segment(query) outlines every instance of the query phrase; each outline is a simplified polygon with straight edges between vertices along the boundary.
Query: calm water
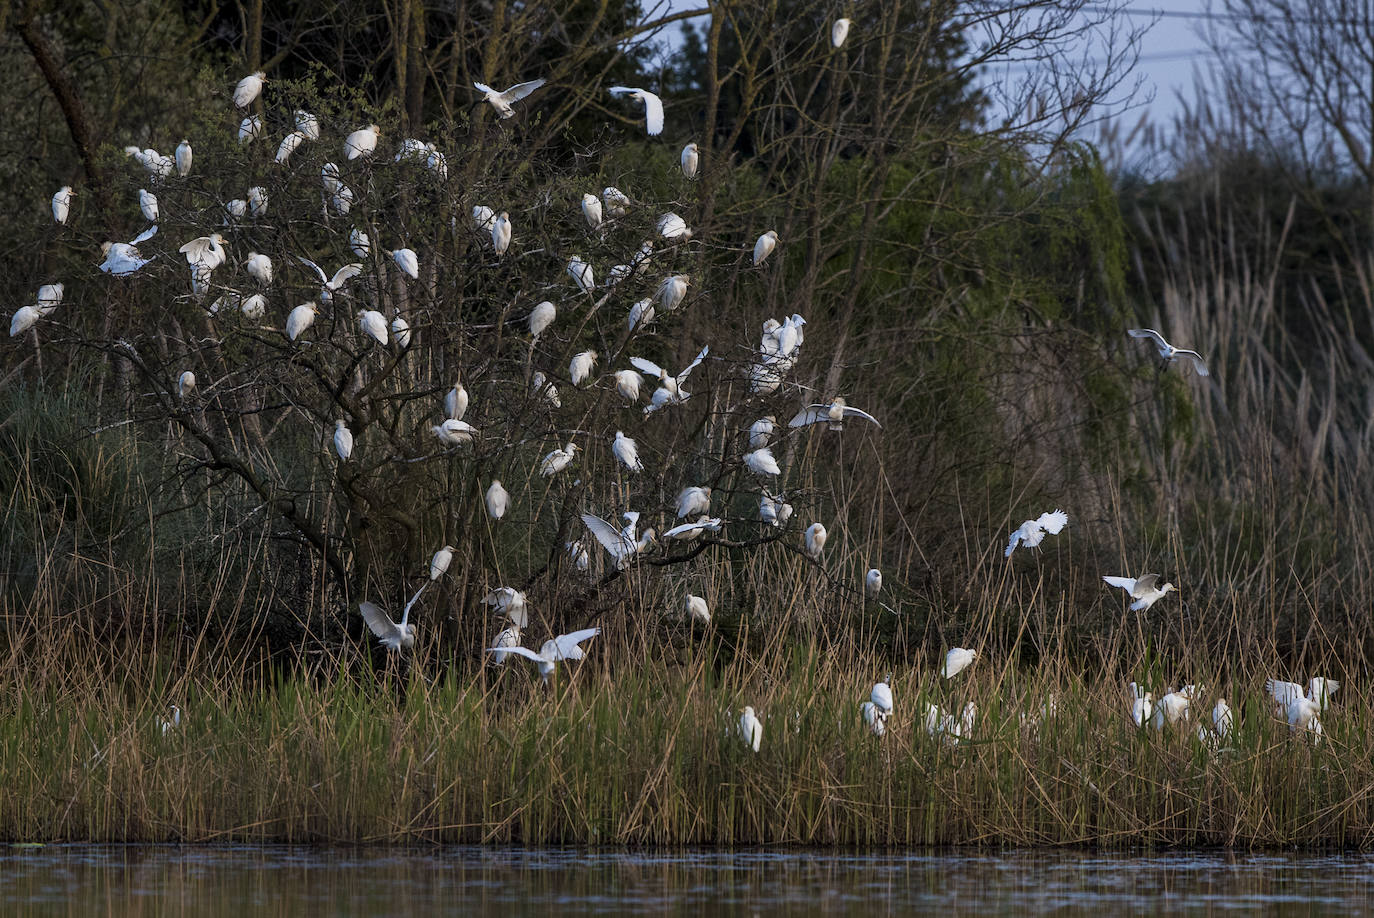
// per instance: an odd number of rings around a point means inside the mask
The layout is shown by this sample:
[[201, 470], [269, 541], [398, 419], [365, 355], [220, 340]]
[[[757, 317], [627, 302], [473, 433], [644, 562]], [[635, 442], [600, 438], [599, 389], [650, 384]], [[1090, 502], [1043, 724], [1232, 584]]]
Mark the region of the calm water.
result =
[[294, 915], [588, 915], [592, 914], [717, 915], [1039, 914], [1108, 916], [1185, 914], [1358, 915], [1374, 911], [1374, 856], [1315, 857], [1169, 853], [1141, 856], [1046, 852], [843, 855], [790, 851], [656, 853], [560, 849], [458, 848], [412, 850], [192, 847], [51, 846], [0, 849], [0, 914], [9, 915]]

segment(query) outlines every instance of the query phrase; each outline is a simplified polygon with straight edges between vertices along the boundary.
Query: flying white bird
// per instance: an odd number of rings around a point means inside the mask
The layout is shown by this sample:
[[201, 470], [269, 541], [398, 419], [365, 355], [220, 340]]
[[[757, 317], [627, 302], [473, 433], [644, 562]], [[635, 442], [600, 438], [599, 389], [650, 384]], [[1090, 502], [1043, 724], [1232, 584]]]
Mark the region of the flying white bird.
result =
[[300, 262], [314, 271], [321, 285], [319, 297], [321, 303], [327, 303], [331, 301], [334, 293], [342, 289], [345, 284], [362, 273], [363, 267], [362, 263], [352, 263], [344, 265], [335, 272], [331, 278], [318, 264], [302, 256], [297, 256]]
[[658, 287], [655, 297], [662, 309], [666, 313], [675, 310], [683, 301], [690, 285], [690, 276], [685, 274], [671, 275], [664, 279]]
[[763, 731], [761, 721], [756, 717], [754, 709], [750, 706], [746, 706], [743, 710], [739, 722], [739, 734], [746, 744], [751, 747], [756, 754], [760, 750]]
[[436, 425], [432, 425], [432, 430], [441, 443], [448, 447], [460, 447], [471, 443], [478, 430], [465, 421], [449, 418]]
[[832, 24], [831, 31], [831, 42], [833, 47], [837, 49], [843, 46], [849, 32], [852, 21], [847, 18], [839, 18]]
[[356, 314], [361, 332], [372, 339], [382, 346], [386, 346], [389, 342], [388, 324], [384, 316], [376, 310], [361, 310]]
[[354, 438], [344, 419], [337, 419], [333, 440], [334, 446], [337, 454], [342, 461], [346, 461], [351, 457], [354, 446]]
[[519, 655], [536, 662], [543, 681], [547, 682], [555, 671], [557, 662], [567, 660], [580, 660], [584, 658], [584, 652], [579, 644], [600, 634], [600, 628], [595, 627], [560, 635], [545, 642], [538, 653], [518, 645], [504, 648], [498, 647], [488, 648], [489, 652], [503, 651], [507, 654]]
[[945, 679], [950, 679], [968, 667], [975, 659], [978, 653], [974, 650], [956, 647], [947, 652], [942, 669], [942, 674]]
[[665, 406], [685, 402], [691, 395], [682, 388], [687, 381], [691, 373], [709, 354], [709, 345], [703, 347], [694, 360], [676, 376], [670, 375], [666, 370], [649, 360], [633, 356], [629, 358], [631, 364], [639, 370], [658, 379], [660, 384], [659, 388], [654, 394], [650, 405], [645, 410], [646, 415]]
[[777, 231], [769, 230], [763, 234], [757, 239], [753, 249], [753, 264], [758, 267], [774, 250], [778, 241]]
[[572, 462], [575, 453], [579, 448], [576, 444], [569, 442], [565, 447], [552, 450], [540, 461], [540, 474], [544, 477], [551, 477], [564, 469]]
[[494, 520], [499, 520], [503, 518], [510, 506], [510, 496], [499, 480], [494, 480], [485, 493], [485, 505], [489, 516]]
[[491, 237], [494, 250], [498, 256], [504, 254], [509, 248], [512, 237], [512, 227], [508, 212], [502, 211], [498, 215], [496, 220], [491, 230]]
[[152, 223], [157, 223], [159, 215], [158, 201], [155, 195], [144, 189], [139, 189], [139, 203], [141, 212], [145, 219]]
[[570, 379], [574, 387], [578, 387], [591, 378], [593, 369], [598, 356], [596, 351], [584, 351], [573, 356], [569, 367]]
[[345, 158], [350, 161], [362, 157], [371, 157], [375, 151], [379, 139], [380, 129], [376, 124], [370, 124], [362, 128], [354, 131], [348, 135], [344, 142], [344, 150]]
[[683, 489], [676, 498], [676, 518], [693, 517], [709, 513], [712, 490], [710, 487], [690, 486]]
[[1266, 680], [1266, 690], [1278, 705], [1286, 707], [1296, 700], [1304, 697], [1308, 700], [1317, 703], [1321, 712], [1329, 707], [1331, 697], [1339, 688], [1341, 683], [1337, 680], [1321, 677], [1312, 677], [1305, 694], [1302, 686], [1296, 683], [1270, 679]]
[[1061, 509], [1044, 513], [1035, 520], [1025, 520], [1011, 535], [1004, 557], [1010, 557], [1020, 542], [1031, 548], [1037, 547], [1043, 540], [1046, 534], [1056, 535], [1060, 533], [1068, 521], [1067, 515]]
[[517, 84], [503, 91], [498, 91], [480, 82], [473, 82], [476, 89], [483, 94], [484, 99], [495, 109], [501, 119], [507, 119], [513, 116], [512, 104], [524, 99], [547, 82], [544, 78]]
[[1175, 347], [1165, 340], [1160, 333], [1152, 329], [1129, 329], [1128, 334], [1134, 338], [1147, 338], [1153, 340], [1163, 361], [1165, 366], [1179, 358], [1184, 357], [1190, 360], [1198, 375], [1205, 377], [1210, 374], [1201, 355], [1193, 350]]
[[500, 614], [505, 616], [518, 627], [523, 628], [528, 625], [528, 616], [527, 597], [524, 593], [507, 586], [502, 586], [488, 594], [482, 599], [482, 603], [491, 607]]
[[444, 400], [445, 415], [449, 418], [456, 419], [462, 419], [467, 409], [470, 399], [467, 391], [459, 380], [446, 394]]
[[880, 594], [882, 586], [882, 576], [881, 571], [875, 568], [868, 571], [865, 577], [865, 592], [868, 597], [875, 598]]
[[725, 521], [721, 518], [711, 518], [705, 515], [699, 515], [694, 522], [683, 523], [669, 529], [662, 534], [662, 539], [669, 540], [692, 541], [702, 536], [706, 531], [719, 532]]
[[238, 129], [238, 140], [241, 145], [249, 143], [258, 137], [261, 133], [263, 125], [262, 116], [255, 114], [243, 118]]
[[364, 600], [360, 605], [360, 610], [367, 625], [382, 645], [392, 652], [414, 649], [416, 638], [414, 625], [407, 622], [411, 604], [406, 606], [402, 619], [399, 623], [393, 621], [379, 606]]
[[1148, 573], [1136, 579], [1126, 577], [1104, 576], [1103, 579], [1108, 585], [1124, 589], [1135, 600], [1130, 607], [1133, 612], [1147, 609], [1166, 594], [1177, 589], [1173, 584], [1167, 583], [1157, 587], [1159, 578], [1158, 574]]
[[706, 599], [699, 596], [688, 594], [685, 603], [685, 616], [688, 621], [696, 621], [705, 626], [709, 626], [711, 622], [711, 614]]
[[607, 186], [603, 191], [601, 196], [607, 214], [613, 217], [625, 216], [632, 202], [621, 190], [613, 186]]
[[639, 514], [634, 512], [628, 512], [624, 515], [628, 522], [627, 526], [619, 530], [606, 521], [590, 513], [582, 513], [581, 519], [596, 540], [611, 557], [617, 570], [623, 570], [636, 555], [646, 550], [654, 540], [653, 529], [647, 529], [636, 537], [636, 527]]
[[411, 248], [401, 248], [390, 252], [395, 264], [407, 275], [416, 280], [419, 280], [419, 267], [418, 256]]
[[759, 475], [765, 475], [776, 476], [781, 474], [781, 469], [770, 449], [766, 447], [747, 453], [744, 457], [744, 462], [747, 468]]
[[[102, 272], [116, 276], [128, 276], [135, 273], [153, 260], [153, 257], [143, 258], [137, 246], [157, 233], [157, 227], [153, 226], [128, 243], [114, 243], [106, 242], [102, 247], [105, 258], [99, 268]], [[224, 249], [220, 249], [221, 257]], [[217, 233], [215, 238], [219, 238]]]
[[253, 278], [263, 285], [270, 285], [273, 278], [273, 266], [271, 258], [266, 255], [250, 251], [244, 265], [246, 272]]
[[585, 262], [579, 256], [573, 255], [567, 263], [567, 272], [574, 280], [581, 291], [590, 294], [595, 290], [595, 282], [593, 269], [591, 265]]
[[875, 683], [871, 690], [870, 700], [884, 717], [891, 716], [894, 710], [893, 694], [890, 684], [891, 674], [888, 674], [883, 681]]
[[819, 561], [823, 549], [828, 536], [826, 529], [820, 522], [815, 522], [804, 531], [805, 552], [814, 561]]
[[789, 426], [795, 428], [825, 422], [832, 431], [842, 430], [845, 418], [858, 418], [869, 421], [881, 429], [881, 424], [871, 415], [859, 409], [847, 405], [844, 399], [837, 397], [828, 405], [814, 404], [808, 406], [791, 419]]
[[623, 432], [617, 430], [612, 446], [612, 451], [614, 455], [625, 468], [634, 473], [644, 472], [644, 467], [639, 457], [636, 441], [625, 436]]
[[618, 370], [614, 374], [617, 392], [631, 404], [637, 403], [640, 396], [640, 390], [643, 383], [643, 378], [636, 370]]
[[645, 110], [646, 131], [651, 136], [657, 136], [662, 132], [664, 124], [664, 114], [662, 102], [658, 96], [646, 90], [620, 86], [609, 87], [610, 94], [617, 96], [627, 96], [643, 103]]
[[278, 147], [274, 160], [277, 164], [286, 165], [294, 152], [306, 139], [306, 135], [299, 131], [294, 131], [284, 136]]
[[680, 163], [682, 174], [689, 180], [696, 179], [699, 169], [699, 148], [697, 143], [693, 142], [686, 145], [681, 152]]
[[1129, 686], [1133, 701], [1132, 718], [1137, 728], [1142, 727], [1151, 719], [1154, 697], [1152, 692], [1147, 691], [1135, 682], [1130, 682]]
[[189, 174], [192, 166], [193, 156], [193, 149], [188, 139], [182, 139], [176, 148], [174, 155], [177, 174], [183, 177]]
[[656, 224], [657, 231], [664, 239], [691, 239], [692, 231], [686, 224], [684, 219], [675, 213], [670, 212], [661, 215]]
[[77, 194], [71, 186], [63, 186], [52, 196], [51, 205], [52, 211], [55, 222], [62, 225], [67, 225], [70, 210], [71, 198]]
[[224, 238], [218, 232], [207, 236], [199, 237], [190, 241], [179, 248], [178, 252], [186, 257], [187, 263], [193, 268], [203, 268], [207, 270], [213, 270], [223, 264], [227, 258], [227, 251], [223, 248]]
[[196, 388], [196, 378], [194, 372], [190, 370], [186, 370], [181, 373], [178, 379], [177, 388], [179, 397], [184, 399], [188, 395]]
[[294, 127], [311, 141], [318, 141], [320, 134], [320, 125], [317, 117], [312, 113], [302, 110], [296, 110], [293, 115]]
[[874, 734], [878, 736], [884, 735], [886, 718], [882, 712], [872, 701], [865, 701], [860, 706], [861, 714], [865, 723]]
[[238, 82], [233, 94], [233, 102], [237, 108], [247, 108], [260, 94], [264, 84], [268, 82], [263, 71], [257, 71], [245, 77]]
[[581, 209], [585, 219], [591, 229], [599, 228], [603, 221], [603, 206], [601, 201], [595, 194], [585, 193], [582, 197]]
[[312, 325], [318, 313], [318, 307], [313, 303], [306, 303], [293, 308], [287, 317], [286, 330], [289, 340], [294, 341]]

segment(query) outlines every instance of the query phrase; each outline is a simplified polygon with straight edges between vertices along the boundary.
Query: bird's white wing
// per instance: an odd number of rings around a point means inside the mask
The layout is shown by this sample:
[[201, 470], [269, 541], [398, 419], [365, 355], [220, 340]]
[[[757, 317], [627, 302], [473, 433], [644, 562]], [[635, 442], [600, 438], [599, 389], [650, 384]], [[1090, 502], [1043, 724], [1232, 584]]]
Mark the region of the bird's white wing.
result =
[[577, 660], [582, 659], [584, 655], [582, 650], [578, 645], [582, 642], [596, 636], [600, 633], [600, 628], [591, 628], [576, 631], [568, 634], [557, 636], [552, 643], [556, 644], [557, 659]]
[[663, 533], [661, 538], [666, 539], [671, 539], [676, 538], [680, 535], [695, 530], [701, 530], [707, 528], [706, 524], [693, 522], [681, 524], [671, 528]]
[[862, 410], [851, 406], [845, 406], [842, 410], [844, 418], [862, 418], [876, 425], [881, 429], [882, 425], [873, 416]]
[[661, 100], [656, 94], [643, 90], [640, 97], [644, 100], [646, 120], [646, 129], [648, 134], [654, 136], [661, 134], [664, 126], [664, 112]]
[[1177, 349], [1175, 353], [1178, 356], [1185, 356], [1189, 358], [1193, 365], [1195, 370], [1199, 376], [1207, 377], [1210, 374], [1202, 357], [1198, 352], [1187, 349]]
[[809, 405], [795, 416], [789, 423], [790, 427], [796, 428], [824, 421], [828, 419], [829, 405]]
[[541, 655], [523, 646], [519, 646], [501, 647], [497, 647], [487, 648], [488, 652], [499, 652], [515, 654], [525, 657], [536, 662], [547, 662]]
[[322, 268], [311, 260], [302, 256], [297, 256], [300, 262], [314, 270], [318, 276], [321, 283], [328, 283], [328, 279]]
[[1024, 537], [1024, 523], [1023, 526], [1018, 528], [1011, 533], [1008, 545], [1005, 551], [1005, 557], [1011, 557], [1018, 544]]
[[489, 86], [481, 82], [475, 81], [474, 85], [478, 91], [485, 93], [496, 93], [496, 91]]
[[589, 530], [606, 551], [618, 560], [634, 550], [634, 543], [624, 538], [620, 531], [604, 520], [592, 514], [585, 513], [580, 516]]
[[1167, 346], [1168, 343], [1159, 332], [1153, 329], [1145, 329], [1138, 328], [1127, 330], [1128, 335], [1134, 338], [1151, 338], [1159, 344]]
[[[363, 269], [362, 263], [351, 263], [339, 268], [332, 277], [325, 284], [332, 290], [337, 290], [344, 284], [361, 273]], [[323, 272], [321, 272], [321, 279], [324, 280]]]
[[390, 616], [378, 606], [368, 601], [362, 601], [360, 605], [360, 611], [367, 625], [374, 635], [379, 638], [385, 638], [394, 634], [399, 626], [388, 617]]
[[546, 79], [537, 79], [537, 80], [520, 83], [513, 86], [504, 91], [501, 95], [502, 99], [508, 104], [518, 101], [526, 97], [546, 83]]
[[613, 95], [628, 95], [636, 93], [638, 90], [629, 87], [617, 86], [610, 87], [608, 91]]
[[1124, 589], [1133, 596], [1137, 580], [1127, 577], [1103, 576], [1103, 579], [1108, 585]]
[[1278, 704], [1287, 706], [1304, 697], [1303, 687], [1295, 683], [1269, 679], [1266, 683], [1266, 690]]
[[1134, 587], [1131, 590], [1131, 595], [1136, 598], [1141, 598], [1145, 593], [1156, 589], [1156, 585], [1158, 581], [1158, 575], [1153, 573], [1147, 573], [1136, 579]]
[[644, 358], [631, 356], [629, 359], [632, 365], [645, 373], [651, 374], [655, 378], [660, 378], [666, 375], [666, 371], [651, 361]]
[[135, 246], [151, 238], [157, 234], [158, 230], [158, 226], [154, 224], [134, 238], [130, 244]]
[[694, 360], [684, 369], [678, 374], [677, 379], [679, 386], [685, 384], [691, 372], [699, 365], [700, 365], [709, 354], [709, 345], [703, 347]]
[[1062, 510], [1056, 509], [1055, 511], [1044, 513], [1036, 520], [1037, 525], [1049, 533], [1056, 535], [1060, 533], [1068, 521], [1068, 516]]

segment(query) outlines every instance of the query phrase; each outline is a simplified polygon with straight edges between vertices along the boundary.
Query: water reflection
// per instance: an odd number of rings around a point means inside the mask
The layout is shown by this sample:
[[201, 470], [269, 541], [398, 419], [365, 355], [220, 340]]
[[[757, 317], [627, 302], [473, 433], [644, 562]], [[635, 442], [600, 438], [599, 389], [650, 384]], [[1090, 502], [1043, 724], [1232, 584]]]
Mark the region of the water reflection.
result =
[[1318, 857], [1176, 853], [1141, 855], [1092, 855], [1070, 852], [842, 854], [803, 851], [657, 852], [456, 847], [437, 849], [332, 849], [257, 847], [52, 846], [0, 849], [0, 907], [5, 915], [146, 915], [191, 912], [204, 916], [281, 915], [430, 915], [436, 912], [509, 916], [526, 914], [785, 915], [880, 915], [937, 912], [943, 915], [1036, 914], [1181, 914], [1354, 915], [1367, 914], [1374, 900], [1374, 858], [1367, 856]]

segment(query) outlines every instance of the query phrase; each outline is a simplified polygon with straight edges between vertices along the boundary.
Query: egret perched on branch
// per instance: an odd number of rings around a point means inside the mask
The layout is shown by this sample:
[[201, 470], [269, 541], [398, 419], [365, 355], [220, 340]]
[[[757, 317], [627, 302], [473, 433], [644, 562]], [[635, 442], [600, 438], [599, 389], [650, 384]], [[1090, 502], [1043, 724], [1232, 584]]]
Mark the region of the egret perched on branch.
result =
[[395, 264], [407, 275], [416, 280], [419, 280], [419, 267], [418, 256], [411, 248], [400, 248], [390, 253]]
[[753, 264], [758, 267], [774, 250], [778, 241], [777, 231], [769, 230], [763, 234], [757, 239], [753, 249]]
[[1190, 715], [1191, 695], [1186, 691], [1167, 693], [1154, 705], [1151, 724], [1156, 730], [1162, 730], [1166, 725], [1173, 725], [1187, 719]]
[[307, 303], [296, 306], [289, 313], [286, 324], [286, 330], [289, 340], [296, 341], [313, 323], [318, 313], [318, 307], [313, 303]]
[[638, 402], [640, 395], [640, 390], [643, 383], [643, 377], [634, 370], [620, 370], [615, 372], [616, 388], [618, 393], [629, 402], [633, 404]]
[[974, 650], [956, 647], [948, 651], [942, 669], [942, 674], [945, 679], [949, 679], [961, 672], [973, 663], [978, 653]]
[[636, 443], [632, 438], [626, 437], [622, 431], [617, 431], [612, 446], [612, 451], [614, 455], [625, 468], [631, 472], [635, 473], [644, 472], [644, 466], [639, 457]]
[[875, 568], [868, 571], [865, 577], [865, 593], [870, 598], [875, 598], [880, 594], [882, 586], [882, 576], [881, 571]]
[[585, 654], [579, 644], [600, 634], [600, 628], [595, 627], [560, 635], [544, 643], [538, 653], [521, 646], [501, 647], [488, 648], [489, 652], [501, 652], [522, 656], [536, 662], [543, 681], [547, 683], [555, 671], [557, 662], [565, 660], [582, 660]]
[[141, 212], [145, 219], [152, 223], [157, 223], [159, 215], [158, 201], [155, 195], [144, 189], [139, 189], [139, 203]]
[[53, 195], [51, 203], [52, 211], [55, 222], [62, 225], [67, 225], [70, 210], [71, 198], [77, 194], [71, 186], [63, 186]]
[[268, 196], [265, 189], [261, 186], [252, 186], [246, 191], [250, 214], [254, 219], [266, 216], [268, 209]]
[[889, 673], [882, 681], [875, 683], [871, 690], [870, 700], [884, 717], [890, 716], [894, 710], [893, 692], [889, 683], [892, 677]]
[[683, 523], [669, 529], [662, 534], [662, 539], [671, 540], [691, 541], [697, 539], [706, 531], [719, 532], [725, 521], [721, 518], [711, 518], [703, 514], [698, 516], [694, 522]]
[[300, 262], [314, 271], [321, 285], [319, 297], [321, 303], [329, 303], [332, 299], [333, 294], [342, 289], [346, 283], [362, 273], [363, 267], [362, 263], [352, 263], [344, 265], [335, 272], [332, 277], [328, 276], [322, 268], [314, 262], [304, 257], [298, 256]]
[[360, 330], [367, 336], [373, 339], [382, 346], [386, 346], [389, 341], [388, 323], [383, 315], [375, 310], [360, 310], [357, 314]]
[[489, 516], [494, 520], [500, 520], [506, 513], [510, 504], [510, 495], [503, 486], [500, 480], [494, 480], [485, 493], [485, 505]]
[[260, 115], [254, 114], [243, 118], [238, 129], [238, 140], [241, 145], [249, 143], [258, 137], [262, 130], [263, 123]]
[[765, 493], [760, 498], [760, 520], [776, 528], [785, 524], [790, 518], [793, 512], [792, 505], [781, 498], [775, 498]]
[[584, 351], [574, 355], [569, 365], [570, 379], [574, 387], [578, 387], [591, 378], [593, 369], [598, 356], [597, 351]]
[[1031, 548], [1037, 547], [1043, 540], [1046, 534], [1056, 535], [1060, 533], [1068, 521], [1067, 515], [1061, 509], [1044, 513], [1034, 520], [1025, 520], [1011, 535], [1004, 556], [1009, 558], [1020, 542]]
[[259, 293], [243, 298], [240, 304], [241, 311], [245, 318], [253, 322], [260, 322], [265, 316], [267, 303], [264, 295]]
[[360, 610], [367, 625], [382, 645], [392, 652], [413, 649], [416, 641], [415, 628], [408, 620], [411, 604], [407, 603], [400, 623], [393, 622], [387, 614], [378, 606], [368, 601], [362, 601], [360, 605]]
[[491, 230], [491, 235], [493, 247], [498, 256], [504, 254], [509, 248], [512, 238], [512, 227], [508, 212], [502, 211], [498, 215], [496, 220]]
[[362, 157], [371, 157], [375, 151], [379, 139], [380, 129], [376, 124], [371, 124], [350, 133], [344, 142], [344, 150], [345, 158], [350, 161]]
[[690, 486], [683, 489], [676, 498], [676, 518], [693, 517], [703, 514], [709, 513], [712, 490], [710, 487]]
[[1127, 334], [1134, 338], [1148, 338], [1154, 342], [1165, 367], [1180, 357], [1187, 358], [1192, 364], [1199, 376], [1207, 377], [1209, 373], [1203, 358], [1197, 351], [1173, 346], [1158, 332], [1153, 329], [1129, 329]]
[[453, 546], [445, 544], [432, 557], [429, 568], [429, 581], [436, 581], [447, 572], [452, 560], [454, 550]]
[[656, 314], [652, 299], [646, 298], [634, 302], [631, 307], [628, 316], [628, 327], [631, 332], [641, 325], [646, 326], [654, 321]]
[[585, 193], [582, 197], [581, 207], [584, 217], [590, 228], [595, 229], [602, 225], [603, 219], [603, 206], [601, 201], [595, 194]]
[[709, 626], [711, 622], [711, 613], [705, 598], [688, 593], [685, 604], [685, 617], [689, 622], [694, 621], [698, 622], [705, 626]]
[[271, 284], [273, 277], [273, 266], [271, 258], [266, 255], [254, 252], [250, 252], [244, 264], [246, 272], [261, 284], [265, 286]]
[[[153, 257], [143, 258], [137, 246], [157, 234], [157, 226], [152, 226], [129, 243], [104, 243], [102, 248], [105, 258], [99, 268], [102, 272], [118, 276], [130, 276], [152, 261]], [[224, 253], [222, 247], [219, 251], [222, 262]], [[220, 239], [217, 233], [214, 238]]]
[[590, 294], [595, 290], [594, 270], [589, 263], [583, 261], [580, 256], [574, 255], [569, 260], [567, 264], [567, 272], [574, 280], [581, 291]]
[[[227, 258], [227, 251], [223, 248], [224, 238], [218, 232], [207, 236], [199, 237], [190, 241], [179, 248], [178, 252], [184, 255], [189, 265], [193, 268], [203, 268], [207, 270], [213, 270], [223, 264]], [[135, 243], [141, 240], [136, 239]]]
[[333, 440], [334, 446], [337, 454], [342, 461], [346, 461], [351, 457], [354, 447], [354, 438], [344, 419], [337, 419]]
[[263, 71], [257, 71], [241, 79], [234, 90], [233, 99], [235, 106], [241, 109], [246, 108], [260, 95], [264, 84], [268, 82]]
[[552, 325], [556, 318], [557, 312], [555, 304], [547, 300], [539, 303], [530, 312], [527, 322], [529, 331], [532, 337], [537, 338]]
[[569, 442], [562, 448], [557, 448], [548, 453], [540, 462], [540, 474], [544, 477], [551, 477], [564, 469], [572, 462], [575, 453], [579, 448], [575, 443]]
[[403, 350], [409, 347], [412, 334], [409, 324], [402, 314], [398, 314], [391, 319], [390, 327], [391, 337], [399, 349]]
[[295, 110], [293, 114], [293, 120], [296, 130], [304, 134], [306, 138], [312, 141], [318, 141], [320, 134], [320, 125], [317, 117], [312, 113], [302, 110]]
[[1147, 609], [1169, 592], [1177, 590], [1171, 582], [1158, 586], [1159, 574], [1147, 573], [1136, 579], [1127, 577], [1103, 576], [1104, 582], [1111, 586], [1122, 588], [1135, 600], [1130, 606], [1131, 611], [1139, 611]]
[[349, 246], [354, 255], [360, 258], [367, 258], [370, 254], [370, 240], [367, 234], [356, 227], [350, 230], [349, 237]]
[[1151, 718], [1154, 697], [1152, 692], [1147, 691], [1135, 681], [1128, 683], [1133, 702], [1132, 713], [1132, 720], [1138, 728], [1144, 726]]
[[465, 421], [449, 418], [438, 424], [432, 426], [432, 430], [441, 443], [448, 447], [460, 447], [471, 443], [473, 439], [478, 433], [477, 429]]
[[745, 706], [739, 720], [739, 734], [746, 744], [752, 748], [755, 753], [759, 751], [762, 739], [763, 729], [761, 722], [757, 717], [752, 706]]
[[865, 701], [860, 706], [862, 718], [874, 735], [879, 736], [884, 735], [886, 717], [872, 701]]
[[489, 236], [496, 219], [496, 212], [489, 207], [484, 205], [475, 205], [472, 210], [472, 217], [475, 228], [478, 233], [484, 233]]
[[182, 139], [176, 148], [174, 155], [177, 174], [183, 177], [189, 174], [192, 166], [193, 156], [193, 149], [188, 139]]
[[663, 280], [656, 291], [656, 298], [665, 313], [675, 310], [683, 301], [691, 282], [689, 275], [683, 274], [669, 276]]
[[769, 448], [765, 447], [747, 453], [744, 457], [744, 462], [747, 468], [756, 474], [761, 475], [776, 476], [781, 474], [780, 466]]
[[682, 174], [689, 180], [696, 179], [699, 169], [699, 148], [697, 143], [693, 142], [686, 145], [681, 152], [680, 163]]
[[808, 406], [791, 419], [789, 426], [795, 428], [824, 422], [828, 423], [828, 428], [833, 431], [843, 430], [843, 421], [847, 418], [859, 418], [870, 422], [881, 429], [881, 424], [871, 415], [859, 409], [847, 405], [844, 399], [837, 397], [828, 405], [814, 404]]
[[844, 44], [852, 24], [851, 20], [847, 18], [839, 18], [832, 23], [831, 32], [831, 43], [834, 48], [839, 49]]
[[607, 186], [603, 191], [601, 196], [607, 214], [613, 217], [625, 216], [632, 202], [621, 190], [613, 186]]
[[453, 419], [462, 419], [466, 412], [470, 399], [467, 391], [459, 380], [445, 395], [444, 401], [445, 417]]
[[520, 640], [520, 627], [512, 623], [500, 632], [495, 640], [493, 648], [490, 649], [493, 654], [492, 662], [494, 666], [501, 666], [509, 654], [505, 651], [509, 648], [519, 646]]
[[278, 147], [274, 160], [277, 164], [284, 165], [288, 164], [290, 157], [300, 145], [307, 139], [305, 134], [299, 131], [294, 131], [284, 136]]
[[194, 372], [190, 370], [186, 370], [181, 373], [178, 379], [177, 388], [179, 397], [184, 399], [188, 395], [196, 388], [196, 378]]
[[41, 314], [46, 316], [52, 313], [61, 304], [64, 294], [65, 287], [63, 283], [41, 285], [38, 289], [36, 307]]
[[543, 78], [517, 84], [503, 91], [498, 91], [481, 82], [474, 82], [475, 88], [482, 93], [485, 100], [490, 103], [501, 119], [508, 119], [514, 115], [512, 104], [524, 99], [547, 82]]
[[662, 132], [664, 125], [664, 112], [662, 103], [659, 97], [655, 94], [646, 90], [621, 86], [613, 86], [608, 89], [611, 94], [617, 96], [627, 96], [642, 103], [645, 109], [645, 120], [647, 135], [656, 136]]
[[1339, 688], [1341, 683], [1337, 680], [1314, 676], [1310, 681], [1305, 696], [1302, 686], [1296, 683], [1270, 679], [1266, 680], [1266, 690], [1278, 705], [1285, 706], [1300, 698], [1305, 698], [1318, 704], [1319, 710], [1324, 711], [1329, 707], [1331, 697]]
[[804, 533], [805, 552], [814, 561], [819, 561], [821, 555], [828, 536], [826, 529], [822, 523], [816, 522], [808, 527]]
[[656, 224], [657, 231], [664, 239], [691, 239], [692, 231], [687, 225], [682, 217], [672, 212], [661, 215]]
[[23, 333], [36, 324], [43, 314], [37, 306], [26, 305], [17, 309], [13, 316], [10, 327], [10, 336], [14, 337]]
[[543, 372], [536, 370], [531, 376], [531, 387], [534, 394], [543, 399], [553, 408], [561, 407], [561, 399], [554, 384], [548, 380]]
[[770, 415], [757, 419], [749, 428], [748, 448], [752, 450], [764, 448], [768, 446], [776, 425], [775, 418]]

